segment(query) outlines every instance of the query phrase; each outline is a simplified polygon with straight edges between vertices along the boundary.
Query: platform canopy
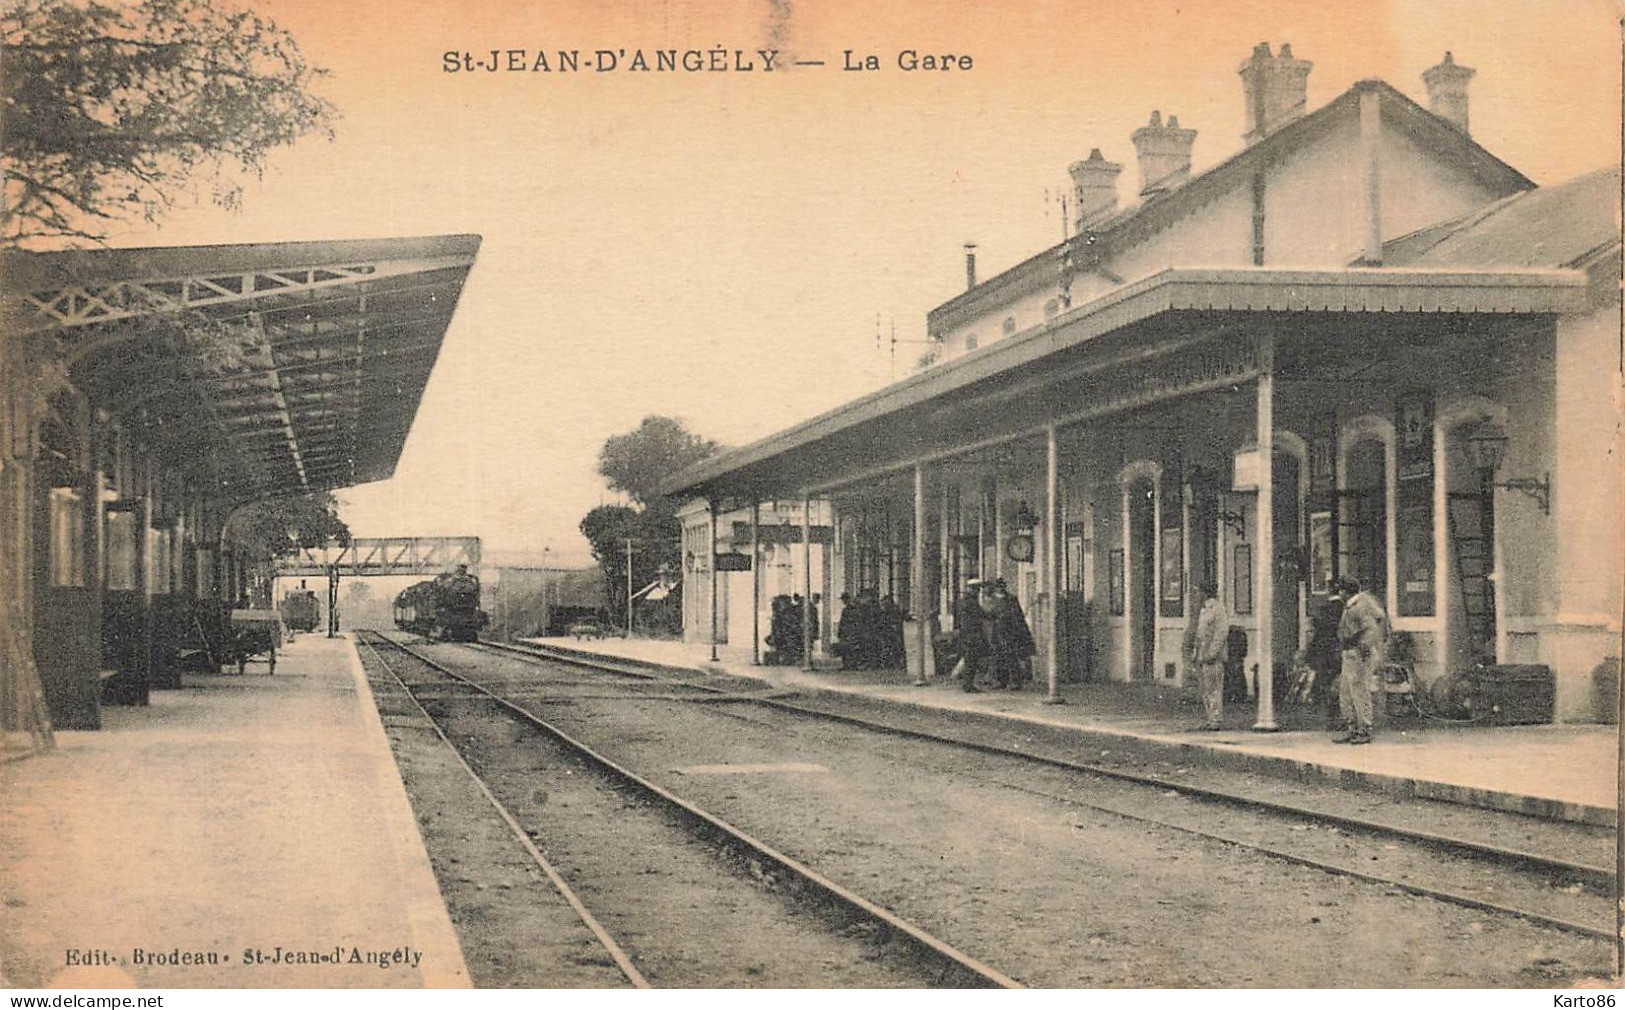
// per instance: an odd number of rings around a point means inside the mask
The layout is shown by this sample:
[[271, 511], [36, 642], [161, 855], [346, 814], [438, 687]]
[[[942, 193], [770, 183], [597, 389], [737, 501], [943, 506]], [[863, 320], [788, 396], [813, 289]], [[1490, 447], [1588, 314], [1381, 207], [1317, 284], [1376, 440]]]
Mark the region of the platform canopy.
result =
[[1273, 366], [1277, 373], [1344, 363], [1366, 369], [1379, 347], [1395, 341], [1429, 346], [1454, 338], [1486, 337], [1497, 319], [1575, 312], [1586, 305], [1586, 275], [1574, 270], [1167, 268], [1028, 329], [912, 376], [768, 437], [692, 465], [666, 480], [662, 493], [689, 498], [763, 500], [824, 492], [1025, 438], [1041, 439], [1047, 425], [1070, 426], [1187, 395], [1231, 387], [1257, 376], [1253, 342], [1266, 332], [1282, 339]]
[[0, 260], [6, 339], [33, 341], [46, 365], [41, 382], [64, 378], [96, 407], [129, 428], [165, 462], [216, 484], [213, 495], [230, 501], [320, 491], [391, 477], [480, 243], [478, 235], [402, 239], [5, 253]]

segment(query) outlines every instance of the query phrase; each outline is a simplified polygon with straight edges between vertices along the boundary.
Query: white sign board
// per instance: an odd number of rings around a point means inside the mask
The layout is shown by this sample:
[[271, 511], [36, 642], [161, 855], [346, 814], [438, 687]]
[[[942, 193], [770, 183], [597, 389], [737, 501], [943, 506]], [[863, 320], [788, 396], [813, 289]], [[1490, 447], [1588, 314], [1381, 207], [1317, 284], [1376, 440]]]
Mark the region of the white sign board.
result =
[[1255, 491], [1260, 487], [1262, 472], [1261, 455], [1257, 448], [1236, 451], [1234, 455], [1232, 490], [1238, 492]]

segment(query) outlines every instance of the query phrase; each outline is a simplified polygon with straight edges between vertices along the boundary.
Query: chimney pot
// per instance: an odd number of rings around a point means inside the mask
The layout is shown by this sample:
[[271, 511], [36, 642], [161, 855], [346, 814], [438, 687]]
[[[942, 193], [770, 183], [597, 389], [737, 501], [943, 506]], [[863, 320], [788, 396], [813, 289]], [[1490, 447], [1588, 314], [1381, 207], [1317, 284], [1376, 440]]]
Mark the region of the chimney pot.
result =
[[1117, 199], [1116, 180], [1122, 169], [1122, 164], [1106, 161], [1098, 147], [1092, 149], [1086, 160], [1073, 163], [1068, 170], [1073, 181], [1076, 206], [1075, 229], [1080, 231], [1112, 214], [1116, 210]]
[[1268, 43], [1261, 43], [1254, 48], [1252, 56], [1241, 65], [1239, 72], [1243, 82], [1247, 128], [1244, 139], [1247, 144], [1252, 144], [1304, 114], [1307, 102], [1307, 78], [1313, 66], [1312, 62], [1295, 58], [1289, 43], [1283, 43], [1278, 55], [1271, 55]]
[[1476, 70], [1456, 64], [1450, 51], [1446, 51], [1441, 62], [1425, 71], [1422, 76], [1428, 92], [1430, 111], [1453, 124], [1464, 132], [1469, 132], [1468, 85]]
[[1179, 186], [1189, 178], [1192, 148], [1197, 131], [1179, 128], [1177, 116], [1170, 115], [1165, 126], [1159, 111], [1153, 111], [1148, 125], [1140, 128], [1133, 133], [1131, 138], [1137, 152], [1142, 185], [1140, 193], [1142, 198], [1148, 198]]

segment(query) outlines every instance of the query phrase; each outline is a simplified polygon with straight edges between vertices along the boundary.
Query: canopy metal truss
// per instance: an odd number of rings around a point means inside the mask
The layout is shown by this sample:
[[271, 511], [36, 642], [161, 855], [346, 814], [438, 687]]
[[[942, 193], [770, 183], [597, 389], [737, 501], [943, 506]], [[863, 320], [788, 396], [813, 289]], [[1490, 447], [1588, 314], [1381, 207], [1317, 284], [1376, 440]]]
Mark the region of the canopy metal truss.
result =
[[477, 235], [408, 239], [4, 254], [4, 323], [11, 339], [48, 340], [72, 383], [178, 467], [194, 469], [220, 499], [240, 501], [286, 494], [303, 494], [390, 477], [480, 244]]
[[356, 538], [346, 547], [305, 548], [297, 554], [278, 559], [275, 564], [275, 574], [280, 577], [319, 576], [334, 574], [341, 576], [405, 576], [434, 575], [447, 572], [458, 565], [467, 565], [471, 574], [478, 575], [481, 557], [481, 543], [479, 537], [395, 537], [391, 538]]

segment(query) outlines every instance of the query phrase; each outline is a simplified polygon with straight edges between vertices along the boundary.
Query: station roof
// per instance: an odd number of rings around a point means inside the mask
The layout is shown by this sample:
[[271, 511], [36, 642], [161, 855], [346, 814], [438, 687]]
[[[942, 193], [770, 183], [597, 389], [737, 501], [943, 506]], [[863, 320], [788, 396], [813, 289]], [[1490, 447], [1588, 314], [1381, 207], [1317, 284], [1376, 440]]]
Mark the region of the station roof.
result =
[[230, 500], [316, 492], [390, 477], [481, 242], [477, 235], [450, 235], [397, 239], [4, 253], [0, 260], [0, 286], [8, 339], [38, 339], [92, 405], [126, 425], [165, 462], [217, 481], [216, 496]]
[[1384, 81], [1372, 79], [1359, 81], [1326, 105], [1288, 123], [1172, 189], [1125, 208], [942, 303], [928, 313], [928, 328], [934, 334], [985, 309], [986, 304], [1000, 304], [1054, 277], [1056, 257], [1068, 246], [1095, 245], [1104, 255], [1129, 248], [1205, 204], [1250, 181], [1257, 171], [1282, 159], [1345, 122], [1358, 119], [1361, 94], [1375, 94], [1383, 121], [1426, 147], [1432, 156], [1472, 177], [1491, 192], [1506, 195], [1533, 189], [1536, 184], [1479, 144], [1469, 134], [1422, 107]]
[[1621, 168], [1616, 165], [1583, 175], [1558, 185], [1517, 193], [1457, 218], [1391, 241], [1384, 248], [1384, 261], [1395, 265], [1477, 267], [1580, 267], [1620, 246]]
[[[977, 434], [1000, 440], [1039, 432], [1058, 410], [1047, 398], [1070, 374], [1079, 381], [1105, 365], [1141, 360], [1157, 346], [1200, 330], [1245, 340], [1227, 321], [1237, 313], [1316, 314], [1323, 328], [1337, 315], [1357, 321], [1371, 314], [1556, 314], [1581, 310], [1587, 303], [1586, 275], [1574, 270], [1540, 269], [1474, 270], [1379, 268], [1324, 270], [1249, 268], [1189, 269], [1171, 267], [1036, 326], [929, 369], [770, 436], [683, 469], [664, 485], [666, 495], [784, 495], [832, 489], [854, 474], [863, 477], [894, 471], [911, 461], [946, 458], [977, 444]], [[1085, 394], [1110, 399], [1111, 391], [1091, 388]]]

